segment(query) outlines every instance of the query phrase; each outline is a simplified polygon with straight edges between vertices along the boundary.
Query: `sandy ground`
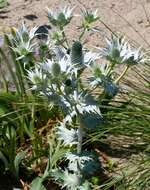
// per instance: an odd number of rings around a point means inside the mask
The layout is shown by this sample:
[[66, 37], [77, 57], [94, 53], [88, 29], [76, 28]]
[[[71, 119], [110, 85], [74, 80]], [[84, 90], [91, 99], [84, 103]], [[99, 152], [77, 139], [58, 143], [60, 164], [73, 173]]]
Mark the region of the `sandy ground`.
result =
[[[61, 6], [68, 5], [75, 8], [75, 13], [78, 14], [81, 8], [85, 6], [88, 8], [92, 8], [93, 10], [98, 9], [98, 13], [101, 18], [102, 22], [98, 22], [97, 25], [100, 28], [105, 29], [105, 32], [109, 30], [105, 28], [103, 23], [110, 27], [112, 31], [119, 32], [126, 35], [130, 39], [131, 39], [143, 47], [150, 47], [150, 0], [89, 0], [46, 0], [8, 0], [9, 5], [5, 8], [0, 10], [0, 31], [4, 31], [11, 26], [15, 26], [16, 27], [20, 25], [24, 20], [28, 26], [32, 26], [39, 25], [48, 24], [48, 20], [46, 16], [46, 7], [49, 7], [51, 9], [57, 8]], [[78, 27], [78, 22], [74, 19], [69, 29], [69, 34], [75, 36], [74, 30], [77, 25]]]

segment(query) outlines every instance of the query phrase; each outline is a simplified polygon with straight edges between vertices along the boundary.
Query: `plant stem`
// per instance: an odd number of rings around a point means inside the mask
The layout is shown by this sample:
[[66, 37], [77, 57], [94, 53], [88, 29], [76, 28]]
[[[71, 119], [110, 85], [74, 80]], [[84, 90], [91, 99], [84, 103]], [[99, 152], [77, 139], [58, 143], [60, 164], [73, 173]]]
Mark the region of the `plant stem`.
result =
[[81, 40], [85, 33], [86, 29], [85, 27], [79, 37], [79, 42]]
[[69, 44], [66, 36], [64, 30], [62, 30], [62, 34], [65, 42], [66, 42], [66, 44], [68, 47], [69, 49]]
[[0, 49], [0, 53], [4, 59], [9, 72], [10, 72], [12, 78], [15, 86], [18, 93], [19, 94], [21, 94], [20, 91], [17, 79], [16, 80], [16, 76], [9, 61], [7, 56], [5, 54], [1, 48]]
[[127, 65], [120, 76], [114, 81], [116, 82], [114, 83], [119, 84], [120, 81], [127, 72], [129, 68], [129, 65]]
[[108, 69], [107, 76], [110, 76], [111, 72], [113, 69], [116, 63], [117, 62], [112, 61], [110, 64], [110, 65]]
[[78, 138], [77, 151], [78, 154], [81, 154], [82, 150], [82, 139], [83, 141], [82, 128], [81, 124], [80, 122], [78, 129]]

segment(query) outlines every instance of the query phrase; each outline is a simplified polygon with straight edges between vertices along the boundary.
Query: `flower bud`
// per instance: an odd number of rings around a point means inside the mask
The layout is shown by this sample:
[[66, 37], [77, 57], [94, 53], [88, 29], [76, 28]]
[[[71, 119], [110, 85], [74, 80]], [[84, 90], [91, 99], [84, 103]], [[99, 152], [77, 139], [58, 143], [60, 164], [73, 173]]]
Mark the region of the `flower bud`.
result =
[[57, 63], [53, 63], [52, 68], [52, 74], [56, 77], [60, 74], [61, 70], [60, 65]]
[[74, 64], [82, 64], [83, 60], [82, 49], [82, 45], [79, 41], [75, 41], [72, 46], [71, 53], [71, 63]]

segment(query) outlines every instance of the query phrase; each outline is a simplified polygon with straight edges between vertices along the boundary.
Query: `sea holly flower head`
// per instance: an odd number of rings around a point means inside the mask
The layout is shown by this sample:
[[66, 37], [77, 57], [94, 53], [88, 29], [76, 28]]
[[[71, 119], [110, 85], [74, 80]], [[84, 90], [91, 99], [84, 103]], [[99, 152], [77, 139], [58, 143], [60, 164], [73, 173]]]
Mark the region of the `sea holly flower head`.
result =
[[72, 45], [70, 57], [71, 64], [72, 64], [74, 69], [77, 74], [79, 70], [80, 71], [81, 71], [85, 69], [90, 64], [99, 58], [99, 55], [96, 53], [90, 52], [92, 51], [86, 52], [84, 52], [83, 49], [82, 45], [80, 41], [75, 41]]
[[113, 81], [111, 77], [112, 71], [110, 71], [110, 69], [109, 64], [105, 63], [99, 63], [101, 64], [94, 63], [89, 66], [89, 67], [91, 71], [92, 75], [92, 76], [88, 78], [88, 82], [89, 81], [91, 86], [95, 88], [98, 87], [103, 87], [107, 93], [108, 94], [111, 96], [117, 95], [116, 94], [118, 91], [118, 86], [116, 86], [116, 85]]
[[141, 51], [140, 53], [140, 49], [135, 49], [128, 47], [128, 50], [124, 51], [121, 52], [121, 56], [124, 58], [122, 60], [124, 61], [122, 62], [128, 65], [135, 65], [139, 63], [144, 63], [146, 59], [144, 56], [144, 55]]
[[[20, 42], [17, 46], [13, 47], [12, 46], [13, 51], [17, 53], [18, 55], [17, 60], [24, 59], [27, 59], [27, 56], [33, 53], [34, 51], [34, 44], [31, 45], [29, 41], [27, 42], [20, 41]], [[25, 60], [23, 61], [26, 62]]]
[[39, 27], [35, 27], [29, 31], [28, 31], [27, 27], [23, 24], [22, 25], [18, 30], [16, 29], [17, 30], [12, 29], [12, 33], [9, 35], [8, 36], [8, 37], [12, 44], [12, 47], [11, 47], [16, 54], [17, 52], [17, 60], [24, 59], [24, 62], [28, 62], [28, 55], [32, 55], [30, 54], [34, 53], [35, 49], [34, 50], [36, 43], [37, 42], [33, 43], [32, 42], [33, 40], [36, 35], [37, 35], [36, 32], [38, 28]]
[[111, 39], [106, 39], [107, 46], [104, 48], [100, 49], [100, 55], [104, 58], [105, 58], [109, 61], [113, 63], [118, 64], [122, 63], [124, 64], [133, 65], [144, 62], [145, 61], [144, 54], [143, 55], [141, 51], [140, 53], [140, 49], [137, 50], [137, 49], [131, 47], [129, 43], [126, 40], [125, 42], [125, 38], [121, 38], [114, 36], [113, 35]]
[[91, 66], [90, 64], [88, 68], [89, 68], [92, 74], [87, 80], [89, 81], [92, 87], [95, 87], [102, 84], [102, 81], [106, 79], [108, 74], [109, 70], [108, 64], [104, 63], [100, 63], [100, 64], [94, 62], [93, 64], [92, 62]]
[[108, 60], [108, 61], [118, 63], [122, 62], [122, 58], [121, 56], [122, 50], [125, 51], [126, 51], [127, 47], [127, 41], [126, 43], [123, 37], [123, 39], [121, 38], [115, 37], [117, 36], [112, 36], [112, 37], [109, 41], [108, 37], [106, 40], [107, 46], [104, 48], [100, 49], [100, 55]]
[[33, 40], [34, 38], [37, 34], [38, 27], [34, 27], [29, 31], [27, 27], [26, 27], [24, 23], [23, 23], [21, 27], [18, 29], [12, 29], [12, 33], [11, 37], [14, 42], [19, 43], [21, 41], [27, 42]]
[[70, 22], [72, 18], [72, 14], [73, 8], [71, 10], [71, 8], [66, 6], [66, 8], [65, 6], [62, 10], [62, 7], [59, 11], [58, 9], [58, 12], [54, 12], [49, 9], [48, 10], [48, 16], [49, 22], [55, 26], [60, 27], [61, 29], [69, 23], [70, 23]]
[[63, 58], [59, 60], [49, 59], [48, 58], [45, 62], [40, 64], [42, 69], [47, 73], [51, 74], [54, 77], [58, 77], [60, 74], [65, 73], [67, 75], [69, 73], [70, 65], [69, 67], [69, 62], [64, 58]]
[[41, 69], [37, 67], [38, 68], [36, 68], [33, 70], [27, 70], [28, 75], [28, 79], [32, 82], [33, 86], [32, 89], [37, 89], [38, 85], [39, 85], [46, 79], [46, 75], [44, 74], [43, 73]]
[[99, 16], [97, 16], [97, 11], [96, 9], [93, 13], [93, 11], [84, 9], [83, 11], [82, 9], [82, 13], [84, 20], [84, 25], [88, 27], [90, 24], [98, 20], [99, 18]]

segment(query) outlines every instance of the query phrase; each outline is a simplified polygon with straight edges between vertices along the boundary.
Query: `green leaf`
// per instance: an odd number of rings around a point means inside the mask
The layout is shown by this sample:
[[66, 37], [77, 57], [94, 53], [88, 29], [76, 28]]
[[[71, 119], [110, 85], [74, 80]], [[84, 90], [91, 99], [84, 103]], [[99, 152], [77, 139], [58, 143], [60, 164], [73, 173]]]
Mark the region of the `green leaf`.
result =
[[15, 173], [16, 177], [20, 176], [19, 175], [19, 166], [22, 160], [25, 156], [27, 152], [28, 151], [21, 151], [23, 152], [19, 152], [16, 156], [14, 161]]
[[2, 152], [0, 150], [0, 160], [2, 160], [5, 166], [5, 169], [9, 168], [9, 164], [6, 158]]
[[43, 178], [39, 177], [37, 177], [32, 181], [31, 185], [30, 190], [46, 190], [46, 189], [42, 183], [43, 182]]

